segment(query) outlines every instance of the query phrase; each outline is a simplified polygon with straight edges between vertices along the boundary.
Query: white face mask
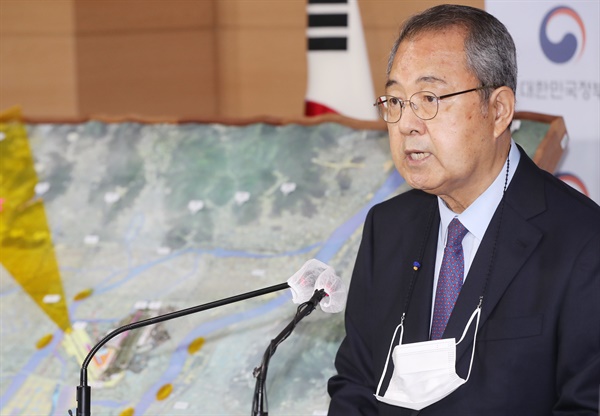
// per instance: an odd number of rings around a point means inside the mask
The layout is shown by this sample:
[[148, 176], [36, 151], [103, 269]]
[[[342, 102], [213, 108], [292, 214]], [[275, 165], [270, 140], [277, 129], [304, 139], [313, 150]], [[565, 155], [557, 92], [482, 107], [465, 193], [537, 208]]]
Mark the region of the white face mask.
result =
[[[420, 342], [402, 345], [402, 341], [404, 330], [403, 319], [394, 332], [383, 372], [375, 396], [377, 400], [392, 405], [416, 410], [420, 410], [444, 398], [468, 381], [473, 362], [476, 338], [481, 310], [479, 305], [471, 316], [458, 343], [456, 343], [454, 338]], [[463, 379], [458, 376], [455, 369], [456, 355], [456, 347], [464, 338], [475, 316], [477, 318], [470, 364], [467, 378]], [[395, 337], [399, 328], [401, 329], [399, 344], [394, 348], [392, 356], [394, 369], [389, 385], [383, 397], [379, 394], [383, 380], [387, 371], [390, 355]]]

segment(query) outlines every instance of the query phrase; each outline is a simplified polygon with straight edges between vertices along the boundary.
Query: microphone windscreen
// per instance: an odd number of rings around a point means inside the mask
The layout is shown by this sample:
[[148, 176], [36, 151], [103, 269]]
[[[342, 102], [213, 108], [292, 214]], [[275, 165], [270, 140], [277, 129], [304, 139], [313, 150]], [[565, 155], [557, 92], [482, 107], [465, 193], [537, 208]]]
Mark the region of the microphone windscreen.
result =
[[321, 309], [325, 312], [332, 313], [336, 313], [342, 311], [345, 307], [347, 296], [347, 290], [345, 285], [341, 278], [335, 274], [334, 268], [329, 267], [318, 277], [315, 286], [315, 290], [323, 289], [328, 296], [325, 297], [321, 300], [320, 305]]
[[306, 262], [296, 273], [287, 280], [287, 282], [290, 287], [292, 294], [292, 301], [296, 304], [300, 304], [310, 300], [315, 290], [315, 283], [317, 279], [324, 271], [331, 267], [320, 261], [315, 259], [311, 259]]

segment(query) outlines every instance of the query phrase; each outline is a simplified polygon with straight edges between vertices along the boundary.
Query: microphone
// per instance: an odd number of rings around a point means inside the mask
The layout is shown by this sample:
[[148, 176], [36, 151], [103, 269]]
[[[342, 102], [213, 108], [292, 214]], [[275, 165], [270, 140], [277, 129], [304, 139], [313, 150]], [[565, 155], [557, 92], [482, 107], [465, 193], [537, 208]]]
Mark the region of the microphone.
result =
[[300, 304], [308, 301], [313, 294], [316, 282], [318, 278], [325, 270], [329, 269], [333, 270], [330, 266], [316, 259], [311, 259], [306, 262], [298, 271], [287, 280], [287, 282], [291, 289], [293, 303]]
[[319, 303], [320, 309], [327, 313], [337, 313], [342, 311], [345, 307], [347, 296], [347, 289], [341, 278], [336, 275], [334, 270], [330, 267], [329, 267], [318, 277], [315, 283], [315, 290], [323, 289], [326, 295]]
[[274, 354], [279, 344], [288, 338], [300, 320], [307, 316], [319, 305], [324, 312], [333, 313], [339, 312], [343, 310], [345, 306], [347, 295], [347, 291], [344, 283], [335, 273], [334, 269], [327, 265], [316, 280], [314, 293], [310, 299], [298, 307], [296, 314], [290, 323], [272, 340], [265, 352], [260, 366], [254, 369], [253, 374], [256, 379], [255, 389], [252, 408], [252, 416], [268, 416], [268, 408], [266, 394], [266, 382], [268, 367], [271, 358]]
[[[124, 332], [177, 318], [244, 300], [285, 289], [290, 287], [295, 304], [307, 301], [310, 297], [320, 274], [329, 267], [320, 261], [313, 259], [306, 262], [301, 269], [297, 272], [284, 283], [253, 291], [200, 305], [131, 323], [117, 328], [100, 340], [90, 351], [82, 363], [80, 377], [80, 384], [77, 388], [76, 397], [77, 405], [76, 416], [91, 416], [91, 388], [88, 384], [87, 377], [87, 367], [96, 353], [109, 341], [116, 336]], [[311, 289], [307, 297], [307, 288]], [[69, 408], [68, 413], [72, 416], [72, 412]]]

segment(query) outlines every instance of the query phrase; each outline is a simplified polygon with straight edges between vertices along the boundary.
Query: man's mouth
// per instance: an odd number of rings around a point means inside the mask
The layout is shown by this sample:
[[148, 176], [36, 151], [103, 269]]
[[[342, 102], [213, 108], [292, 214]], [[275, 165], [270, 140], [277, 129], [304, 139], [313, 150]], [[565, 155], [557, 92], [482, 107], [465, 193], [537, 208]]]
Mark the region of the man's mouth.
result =
[[417, 161], [421, 160], [429, 156], [431, 154], [427, 152], [411, 152], [407, 155], [410, 160]]

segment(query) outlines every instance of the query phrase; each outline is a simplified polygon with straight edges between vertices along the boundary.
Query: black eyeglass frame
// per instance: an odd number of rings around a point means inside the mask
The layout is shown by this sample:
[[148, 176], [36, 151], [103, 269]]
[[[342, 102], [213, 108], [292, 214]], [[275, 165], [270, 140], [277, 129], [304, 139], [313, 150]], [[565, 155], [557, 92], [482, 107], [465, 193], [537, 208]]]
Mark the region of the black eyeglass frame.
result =
[[[407, 100], [403, 100], [397, 97], [390, 95], [383, 95], [378, 97], [376, 102], [372, 105], [378, 109], [378, 113], [381, 118], [387, 123], [391, 124], [396, 123], [400, 120], [407, 102], [411, 104], [411, 108], [414, 114], [420, 119], [426, 121], [430, 120], [436, 117], [439, 110], [439, 101], [447, 98], [463, 94], [488, 88], [498, 88], [491, 86], [482, 86], [473, 88], [440, 96], [438, 96], [434, 93], [430, 91], [420, 91], [416, 92]], [[437, 99], [437, 106], [435, 114], [429, 118], [423, 118], [418, 115], [413, 108], [411, 99], [417, 94], [424, 93], [424, 92], [429, 93]], [[398, 100], [400, 103], [401, 111], [400, 111], [398, 119], [394, 121], [387, 121], [383, 116], [380, 109], [380, 105], [384, 102], [380, 99], [383, 97], [386, 97], [386, 101], [389, 101], [388, 97]]]

